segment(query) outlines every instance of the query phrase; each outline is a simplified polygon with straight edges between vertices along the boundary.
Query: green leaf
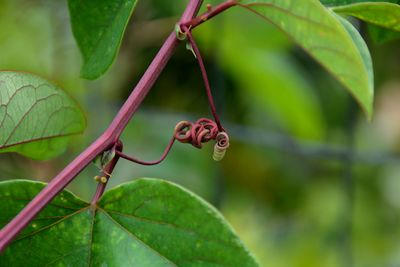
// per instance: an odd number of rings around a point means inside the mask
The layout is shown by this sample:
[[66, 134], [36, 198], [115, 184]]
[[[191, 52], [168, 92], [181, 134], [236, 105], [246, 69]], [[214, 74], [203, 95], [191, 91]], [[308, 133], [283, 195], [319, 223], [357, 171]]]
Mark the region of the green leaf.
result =
[[391, 30], [400, 31], [400, 5], [389, 3], [359, 3], [350, 5], [335, 7], [331, 9], [337, 13], [352, 16], [359, 19]]
[[[400, 5], [400, 0], [383, 1], [375, 0], [371, 1], [361, 0], [353, 1], [355, 0], [322, 0], [321, 2], [329, 6], [334, 6], [334, 11], [339, 10], [340, 13], [351, 15], [370, 23], [368, 26], [368, 32], [371, 38], [374, 42], [380, 44], [392, 40], [400, 38], [400, 31], [392, 29], [393, 27], [398, 28], [400, 23], [397, 21]], [[394, 23], [387, 23], [391, 21]]]
[[58, 155], [65, 150], [69, 136], [80, 133], [85, 129], [85, 119], [81, 109], [77, 106], [76, 102], [60, 89], [47, 81], [39, 77], [32, 74], [6, 71], [0, 72], [0, 153], [11, 152], [15, 152], [34, 159], [44, 160]]
[[241, 5], [254, 12], [275, 25], [290, 36], [293, 40], [312, 56], [351, 92], [364, 110], [368, 118], [371, 118], [373, 107], [373, 84], [371, 84], [367, 70], [356, 44], [353, 41], [351, 37], [344, 27], [333, 14], [316, 0], [287, 1], [269, 0], [242, 0]]
[[372, 59], [367, 45], [362, 37], [355, 27], [349, 22], [345, 19], [337, 15], [336, 16], [345, 28], [352, 38], [357, 47], [360, 54], [362, 58], [365, 68], [368, 72], [368, 76], [369, 82], [370, 84], [374, 84], [374, 77]]
[[[141, 179], [118, 187], [106, 192], [96, 207], [84, 202], [65, 190], [52, 201], [10, 245], [0, 257], [0, 261], [3, 266], [26, 266], [26, 260], [29, 259], [29, 266], [142, 266], [259, 266], [221, 216], [215, 209], [198, 197], [177, 185], [165, 181], [153, 179]], [[45, 186], [41, 183], [26, 181], [10, 181], [0, 183], [0, 223], [3, 227], [32, 198]]]
[[348, 5], [350, 4], [368, 2], [387, 2], [400, 4], [400, 0], [388, 0], [384, 1], [380, 0], [321, 0], [320, 2], [325, 5], [332, 6]]
[[83, 55], [84, 63], [80, 73], [82, 77], [88, 79], [95, 79], [104, 74], [111, 65], [118, 53], [125, 30], [132, 13], [138, 0], [116, 0], [112, 1], [106, 0], [87, 0], [83, 1], [77, 0], [68, 0], [72, 26], [73, 33]]

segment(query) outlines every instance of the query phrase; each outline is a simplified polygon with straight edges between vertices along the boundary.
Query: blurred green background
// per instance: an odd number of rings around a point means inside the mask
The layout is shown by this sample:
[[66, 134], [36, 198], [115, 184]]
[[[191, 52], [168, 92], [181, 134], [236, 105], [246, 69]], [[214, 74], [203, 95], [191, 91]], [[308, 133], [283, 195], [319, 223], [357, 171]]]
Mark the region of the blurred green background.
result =
[[[208, 143], [202, 151], [177, 142], [170, 155], [161, 165], [150, 167], [140, 166], [121, 160], [110, 182], [110, 187], [140, 177], [154, 177], [168, 179], [188, 188], [212, 203], [222, 212], [263, 266], [280, 267], [329, 267], [334, 266], [391, 267], [400, 266], [400, 104], [400, 40], [375, 45], [364, 33], [374, 61], [376, 97], [373, 121], [368, 123], [360, 109], [345, 90], [306, 54], [272, 26], [245, 10], [233, 9], [193, 31], [205, 58], [218, 109], [224, 125], [231, 135], [231, 146], [225, 159], [219, 163], [212, 161], [212, 145]], [[35, 162], [13, 154], [0, 154], [0, 180], [24, 178], [48, 181], [81, 151], [104, 131], [178, 20], [187, 1], [148, 0], [140, 2], [128, 27], [119, 56], [111, 69], [98, 81], [86, 81], [78, 78], [82, 60], [71, 31], [66, 1], [35, 0], [0, 0], [0, 69], [29, 71], [55, 82], [78, 101], [87, 115], [88, 127], [84, 135], [72, 138], [68, 152], [54, 160], [46, 162]], [[195, 120], [200, 117], [211, 117], [197, 62], [182, 44], [122, 136], [126, 153], [150, 160], [158, 158], [171, 136], [175, 124], [181, 120]], [[96, 187], [93, 177], [99, 172], [94, 165], [88, 167], [68, 188], [84, 199], [89, 200]]]

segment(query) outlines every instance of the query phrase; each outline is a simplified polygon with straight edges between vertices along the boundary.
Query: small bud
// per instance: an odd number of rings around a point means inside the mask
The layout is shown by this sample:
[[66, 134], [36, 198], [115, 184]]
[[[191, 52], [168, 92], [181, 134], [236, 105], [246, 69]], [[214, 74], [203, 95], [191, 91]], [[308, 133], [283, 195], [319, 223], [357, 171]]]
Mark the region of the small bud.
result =
[[193, 55], [197, 60], [197, 56], [193, 48], [191, 43], [190, 42], [186, 42], [186, 49], [192, 52]]
[[99, 176], [94, 176], [94, 180], [97, 182], [100, 182], [101, 177]]
[[186, 40], [187, 36], [187, 34], [186, 33], [182, 31], [181, 26], [178, 24], [175, 25], [175, 30], [176, 38], [181, 41]]
[[108, 179], [104, 176], [100, 178], [100, 182], [104, 184], [107, 183]]

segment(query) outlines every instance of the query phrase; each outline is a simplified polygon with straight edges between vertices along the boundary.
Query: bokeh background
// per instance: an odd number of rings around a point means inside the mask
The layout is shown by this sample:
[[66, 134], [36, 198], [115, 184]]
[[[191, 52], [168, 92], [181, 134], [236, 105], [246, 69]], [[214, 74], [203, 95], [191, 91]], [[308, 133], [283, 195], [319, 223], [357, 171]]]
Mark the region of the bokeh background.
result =
[[[190, 189], [210, 202], [222, 212], [263, 266], [280, 267], [337, 267], [393, 267], [400, 266], [400, 46], [399, 40], [376, 44], [362, 25], [355, 21], [370, 47], [374, 65], [376, 96], [374, 117], [370, 124], [345, 89], [306, 54], [275, 28], [252, 14], [235, 8], [195, 29], [194, 35], [205, 58], [219, 113], [231, 137], [231, 146], [225, 159], [219, 163], [212, 161], [212, 145], [208, 144], [201, 150], [179, 143], [174, 146], [170, 155], [161, 165], [148, 168], [120, 160], [109, 187], [141, 177], [155, 177], [170, 180]], [[71, 31], [66, 1], [36, 0], [0, 0], [0, 69], [30, 71], [55, 82], [78, 101], [87, 115], [88, 126], [85, 134], [73, 138], [66, 153], [49, 162], [35, 162], [13, 154], [0, 154], [0, 180], [25, 178], [48, 181], [81, 151], [104, 131], [174, 26], [187, 1], [154, 0], [140, 1], [126, 32], [120, 54], [110, 70], [98, 81], [86, 81], [78, 78], [82, 60]], [[195, 120], [200, 117], [211, 117], [197, 62], [182, 44], [122, 136], [126, 153], [150, 160], [158, 158], [171, 136], [175, 124], [181, 120]], [[84, 199], [89, 200], [96, 187], [93, 177], [99, 172], [94, 165], [88, 167], [68, 188]]]

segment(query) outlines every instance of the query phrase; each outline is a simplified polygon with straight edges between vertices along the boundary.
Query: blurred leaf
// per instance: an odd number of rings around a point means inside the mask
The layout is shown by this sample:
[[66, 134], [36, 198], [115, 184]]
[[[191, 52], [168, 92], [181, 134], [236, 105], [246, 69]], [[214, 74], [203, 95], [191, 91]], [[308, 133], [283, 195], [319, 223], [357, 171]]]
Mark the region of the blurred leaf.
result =
[[368, 31], [369, 35], [374, 42], [378, 44], [393, 40], [398, 39], [400, 38], [400, 32], [396, 31], [389, 30], [385, 28], [376, 26], [377, 25], [370, 25], [372, 24], [368, 25]]
[[52, 33], [52, 25], [50, 17], [51, 13], [47, 8], [20, 8], [24, 5], [21, 0], [15, 1], [6, 1], [0, 2], [0, 69], [13, 70], [21, 70], [38, 73], [47, 77], [52, 76], [54, 70], [53, 68], [54, 44], [51, 39]]
[[81, 77], [88, 79], [95, 79], [104, 74], [113, 62], [119, 50], [125, 29], [138, 0], [118, 0], [114, 1], [100, 0], [88, 0], [84, 1], [74, 0], [69, 0], [69, 7], [73, 32], [84, 58], [84, 64], [81, 70]]
[[[249, 108], [250, 114], [248, 121], [255, 119], [262, 120], [265, 126], [265, 114], [281, 129], [295, 136], [310, 139], [321, 139], [325, 134], [325, 127], [320, 104], [312, 88], [305, 78], [300, 69], [288, 54], [293, 46], [285, 35], [272, 25], [265, 24], [265, 22], [250, 14], [232, 10], [234, 12], [224, 14], [218, 29], [218, 39], [210, 37], [215, 36], [215, 26], [206, 24], [195, 32], [200, 35], [202, 42], [214, 51], [222, 67], [231, 74], [232, 78], [238, 86], [240, 97]], [[253, 26], [250, 28], [241, 21], [246, 21]]]
[[[159, 266], [258, 266], [255, 261], [229, 226], [215, 209], [194, 194], [172, 183], [154, 179], [140, 179], [113, 189], [106, 193], [96, 207], [84, 202], [65, 190], [33, 220], [27, 228], [5, 251], [0, 257], [3, 266], [24, 266], [28, 257], [30, 266], [59, 265], [80, 266]], [[23, 206], [43, 188], [45, 184], [25, 181], [0, 182], [1, 213], [0, 222], [2, 226], [18, 213]], [[30, 257], [31, 251], [35, 251], [35, 257]]]
[[[285, 36], [273, 26], [269, 27], [264, 22], [249, 14], [241, 12], [237, 14], [226, 13], [221, 22], [223, 27], [219, 26], [218, 34], [219, 38], [208, 38], [215, 35], [214, 27], [205, 25], [195, 34], [200, 34], [201, 40], [206, 40], [206, 45], [211, 47], [216, 53], [219, 62], [225, 70], [229, 72], [239, 88], [240, 97], [252, 110], [251, 118], [264, 119], [263, 114], [267, 113], [271, 119], [287, 132], [295, 136], [310, 139], [321, 139], [325, 134], [325, 126], [322, 116], [321, 107], [315, 94], [297, 66], [288, 54], [292, 47]], [[244, 20], [251, 24], [251, 28], [241, 22]]]
[[358, 4], [354, 4], [343, 6], [339, 6], [331, 9], [337, 13], [338, 13], [352, 16], [364, 21], [389, 29], [397, 31], [400, 31], [400, 20], [399, 22], [400, 14], [400, 5], [389, 3], [360, 3]]
[[298, 44], [302, 47], [323, 66], [353, 94], [364, 110], [368, 118], [371, 118], [373, 109], [372, 105], [373, 101], [373, 84], [370, 83], [367, 70], [355, 43], [338, 20], [316, 0], [288, 1], [284, 2], [269, 0], [243, 0], [242, 6], [252, 11], [278, 27], [289, 35]]
[[371, 37], [376, 43], [380, 43], [385, 42], [391, 40], [400, 38], [400, 24], [399, 20], [400, 14], [400, 6], [396, 4], [380, 2], [381, 3], [363, 3], [334, 7], [333, 10], [337, 13], [353, 16], [359, 19], [367, 22], [373, 24], [368, 26], [369, 32]]
[[32, 74], [4, 71], [0, 75], [0, 153], [9, 152], [16, 152], [31, 158], [44, 160], [56, 156], [65, 150], [68, 136], [80, 133], [85, 129], [85, 119], [81, 110], [73, 100], [60, 89], [43, 79]]
[[[252, 50], [251, 52], [245, 53], [241, 56], [233, 57], [226, 61], [227, 67], [235, 76], [235, 78], [244, 90], [241, 94], [243, 99], [248, 101], [254, 109], [269, 113], [272, 119], [276, 120], [283, 129], [293, 135], [301, 138], [314, 139], [321, 139], [324, 135], [324, 124], [322, 119], [320, 107], [317, 99], [309, 86], [294, 67], [295, 63], [288, 58], [285, 54], [264, 52], [259, 50]], [[229, 53], [229, 49], [225, 52]]]
[[356, 3], [371, 2], [385, 2], [396, 3], [400, 3], [400, 0], [388, 0], [384, 1], [380, 0], [320, 0], [321, 3], [325, 5], [334, 6], [347, 5]]

